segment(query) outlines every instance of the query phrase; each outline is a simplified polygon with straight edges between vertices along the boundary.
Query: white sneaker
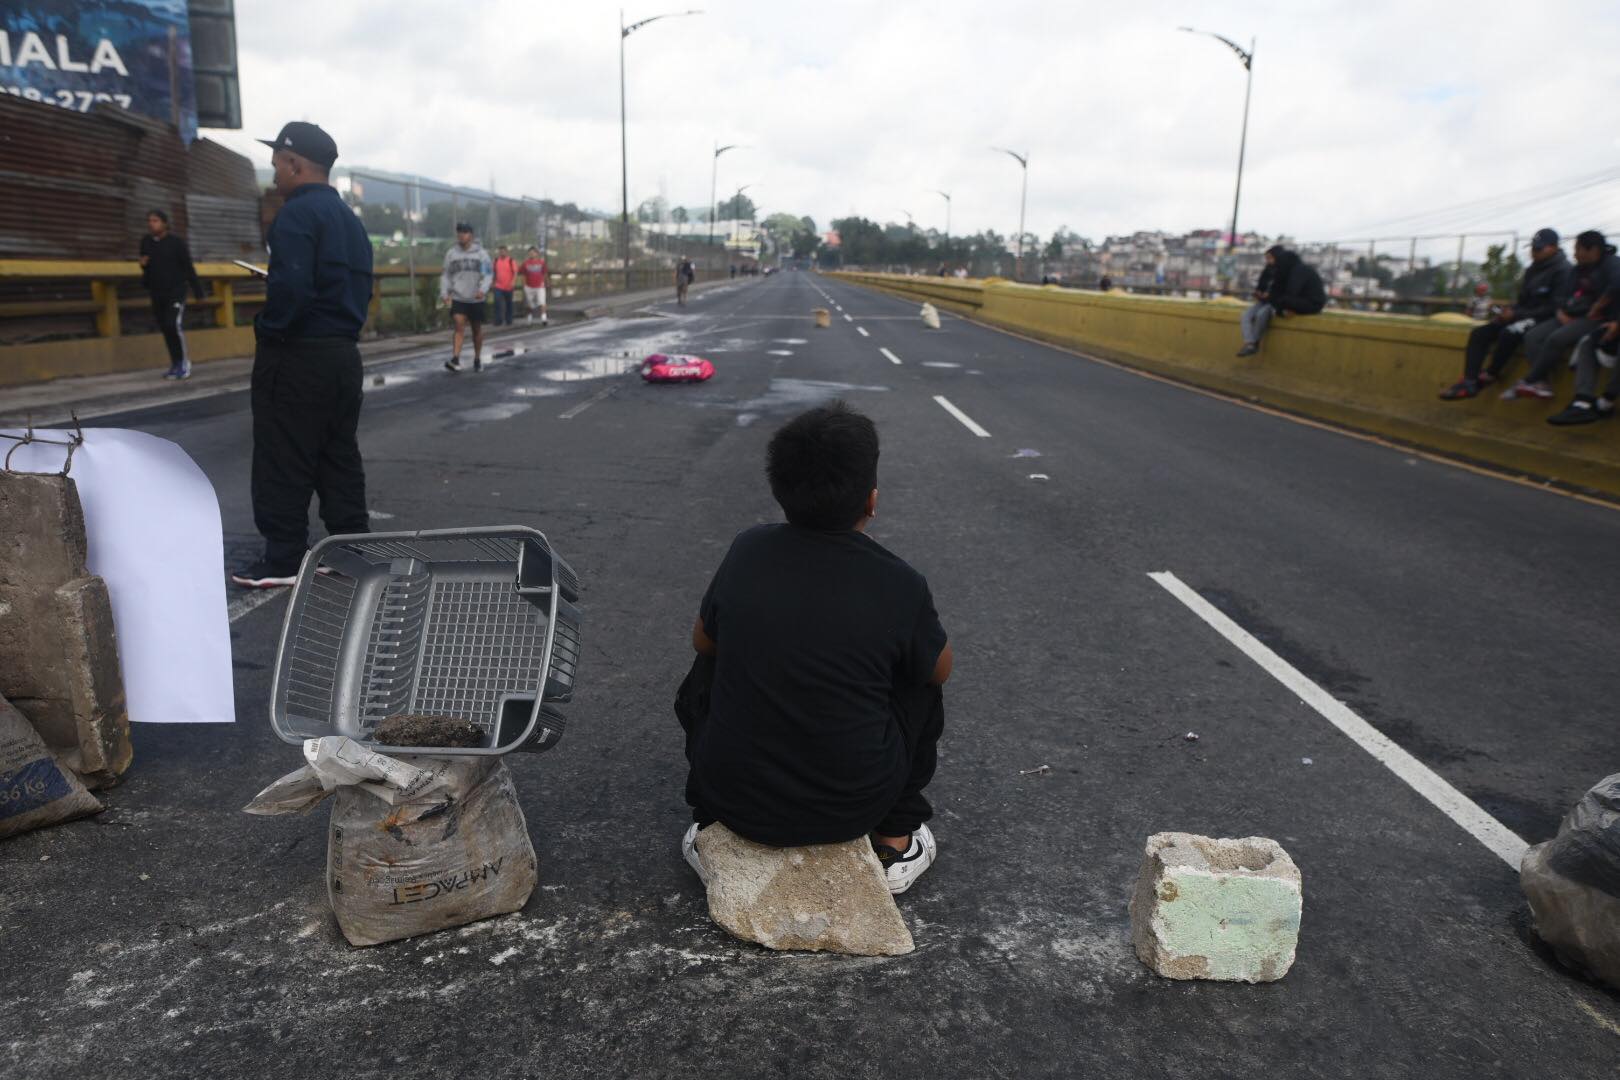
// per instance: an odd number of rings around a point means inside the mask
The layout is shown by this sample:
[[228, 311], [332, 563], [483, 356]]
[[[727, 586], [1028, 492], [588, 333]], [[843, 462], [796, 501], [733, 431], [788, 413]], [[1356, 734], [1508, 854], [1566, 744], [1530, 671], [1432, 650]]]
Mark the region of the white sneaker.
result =
[[[929, 827], [924, 823], [913, 833], [907, 852], [894, 856], [892, 848], [883, 847], [877, 849], [880, 861], [883, 865], [887, 886], [892, 895], [898, 895], [907, 891], [932, 864], [937, 856], [937, 843]], [[885, 860], [885, 853], [890, 857]]]
[[681, 842], [681, 849], [683, 857], [705, 886], [709, 885], [709, 875], [702, 863], [701, 858], [696, 848], [696, 839], [700, 829], [697, 823], [693, 822], [686, 831]]

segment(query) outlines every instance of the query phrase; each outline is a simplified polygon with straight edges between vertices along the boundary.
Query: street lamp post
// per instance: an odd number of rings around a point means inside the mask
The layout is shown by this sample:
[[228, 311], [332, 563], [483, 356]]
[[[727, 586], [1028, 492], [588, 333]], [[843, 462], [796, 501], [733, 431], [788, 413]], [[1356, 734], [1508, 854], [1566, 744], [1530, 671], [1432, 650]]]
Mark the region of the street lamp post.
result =
[[711, 174], [711, 202], [709, 218], [709, 244], [712, 248], [714, 241], [714, 226], [717, 207], [716, 198], [717, 170], [719, 156], [730, 150], [744, 147], [736, 144], [722, 146], [716, 145], [713, 154]]
[[[1253, 37], [1247, 50], [1222, 35], [1185, 26], [1177, 28], [1181, 31], [1209, 36], [1223, 43], [1237, 55], [1246, 70], [1246, 84], [1233, 210], [1227, 248], [1228, 256], [1234, 254], [1238, 231], [1239, 209], [1244, 162], [1246, 151], [1246, 137], [1252, 87], [1252, 65], [1257, 39]], [[1234, 263], [1233, 272], [1234, 279], [1236, 272]]]
[[1022, 281], [1022, 249], [1025, 232], [1025, 211], [1027, 199], [1027, 171], [1028, 153], [1021, 154], [1005, 148], [993, 147], [993, 150], [1008, 154], [1020, 164], [1022, 172], [1019, 227], [1016, 247], [1015, 264], [1015, 279]]
[[621, 245], [625, 290], [629, 291], [631, 284], [630, 255], [630, 235], [628, 213], [626, 88], [625, 69], [625, 41], [632, 33], [660, 19], [702, 14], [701, 9], [661, 14], [626, 25], [624, 21], [624, 11], [620, 9], [619, 67], [621, 99]]
[[934, 193], [939, 195], [945, 200], [947, 217], [946, 216], [945, 239], [945, 245], [948, 253], [951, 230], [951, 217], [952, 197], [950, 193], [936, 189]]
[[741, 197], [744, 192], [754, 186], [753, 184], [745, 184], [737, 187], [733, 202], [733, 229], [732, 246], [740, 249], [740, 233], [739, 229]]

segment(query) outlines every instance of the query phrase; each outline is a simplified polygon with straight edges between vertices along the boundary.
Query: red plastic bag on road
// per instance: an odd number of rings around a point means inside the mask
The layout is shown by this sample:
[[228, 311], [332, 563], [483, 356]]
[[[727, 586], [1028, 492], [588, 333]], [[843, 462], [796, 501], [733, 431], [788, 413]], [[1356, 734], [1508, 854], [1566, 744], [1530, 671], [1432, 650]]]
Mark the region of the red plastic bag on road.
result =
[[644, 380], [650, 382], [701, 382], [713, 377], [715, 369], [711, 361], [695, 356], [681, 355], [651, 354], [641, 364], [641, 374]]

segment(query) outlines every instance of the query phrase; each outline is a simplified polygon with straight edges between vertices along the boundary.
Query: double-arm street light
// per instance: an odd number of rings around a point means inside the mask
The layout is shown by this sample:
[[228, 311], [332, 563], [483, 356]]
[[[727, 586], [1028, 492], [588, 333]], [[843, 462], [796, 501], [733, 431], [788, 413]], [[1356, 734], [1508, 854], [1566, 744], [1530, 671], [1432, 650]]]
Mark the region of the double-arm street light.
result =
[[1246, 84], [1235, 194], [1227, 251], [1230, 256], [1235, 249], [1238, 233], [1238, 220], [1246, 142], [1246, 135], [1252, 85], [1252, 64], [1255, 52], [1256, 39], [1251, 37], [1250, 47], [1246, 50], [1233, 41], [1219, 34], [1184, 26], [1177, 28], [1181, 31], [1212, 37], [1224, 44], [1236, 54], [1246, 71]]
[[716, 200], [717, 169], [719, 157], [728, 151], [747, 147], [737, 144], [721, 146], [717, 143], [713, 152], [713, 156], [711, 172], [711, 202], [709, 216], [709, 243], [712, 248], [714, 241], [714, 226], [717, 207]]
[[945, 243], [948, 252], [951, 231], [951, 214], [952, 198], [951, 194], [942, 190], [935, 190], [934, 193], [939, 195], [945, 200], [946, 210]]
[[625, 40], [634, 32], [661, 19], [702, 14], [701, 10], [692, 10], [660, 14], [627, 25], [624, 21], [624, 14], [621, 8], [620, 19], [619, 67], [621, 98], [621, 196], [622, 200], [621, 223], [621, 239], [623, 268], [626, 292], [631, 286], [630, 251], [630, 233], [628, 211], [627, 151], [627, 135], [625, 79]]
[[1015, 279], [1022, 281], [1022, 250], [1025, 232], [1025, 211], [1027, 199], [1027, 173], [1028, 153], [1021, 154], [1005, 148], [991, 147], [993, 151], [1001, 152], [1009, 155], [1020, 164], [1022, 171], [1019, 226], [1016, 248], [1015, 263]]

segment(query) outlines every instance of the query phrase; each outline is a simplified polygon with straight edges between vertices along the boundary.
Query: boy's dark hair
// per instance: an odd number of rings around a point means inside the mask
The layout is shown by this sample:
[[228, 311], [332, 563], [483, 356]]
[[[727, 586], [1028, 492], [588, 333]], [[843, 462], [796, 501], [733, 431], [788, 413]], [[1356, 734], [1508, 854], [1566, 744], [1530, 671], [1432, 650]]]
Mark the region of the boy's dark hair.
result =
[[812, 529], [828, 531], [851, 529], [864, 515], [868, 496], [876, 487], [880, 443], [874, 423], [839, 400], [798, 415], [775, 433], [767, 449], [767, 474], [772, 492], [790, 523]]
[[171, 222], [168, 214], [165, 210], [158, 208], [148, 209], [147, 217], [158, 217], [166, 226]]
[[1576, 245], [1590, 250], [1606, 251], [1610, 250], [1605, 234], [1597, 230], [1586, 230], [1576, 236]]

